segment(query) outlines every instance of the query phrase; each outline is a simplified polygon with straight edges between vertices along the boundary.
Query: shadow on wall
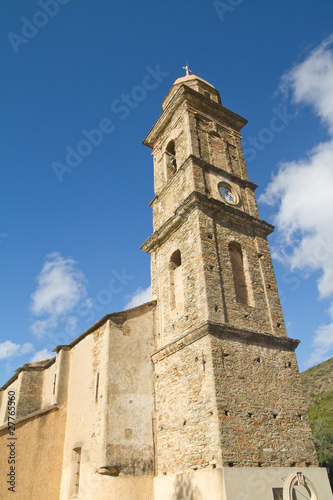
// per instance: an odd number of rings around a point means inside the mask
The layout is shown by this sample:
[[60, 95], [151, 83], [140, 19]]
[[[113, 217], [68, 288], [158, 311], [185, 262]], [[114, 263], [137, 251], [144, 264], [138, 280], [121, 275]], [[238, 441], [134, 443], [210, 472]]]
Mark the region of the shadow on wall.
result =
[[174, 492], [171, 500], [201, 500], [202, 498], [201, 494], [198, 488], [193, 486], [190, 481], [189, 477], [182, 475], [178, 475], [175, 481], [174, 488]]

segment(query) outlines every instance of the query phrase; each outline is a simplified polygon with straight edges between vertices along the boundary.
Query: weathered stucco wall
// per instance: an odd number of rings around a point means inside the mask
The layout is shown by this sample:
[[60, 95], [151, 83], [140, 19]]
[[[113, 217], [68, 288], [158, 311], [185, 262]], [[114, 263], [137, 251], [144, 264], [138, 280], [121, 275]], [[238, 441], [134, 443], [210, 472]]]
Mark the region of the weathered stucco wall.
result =
[[34, 417], [25, 419], [16, 425], [15, 434], [15, 494], [8, 490], [9, 486], [6, 481], [10, 466], [8, 462], [9, 448], [8, 443], [12, 442], [7, 429], [0, 430], [0, 498], [5, 499], [16, 498], [22, 500], [58, 500], [59, 498], [62, 469], [63, 448], [66, 420], [66, 407], [62, 407]]
[[153, 365], [150, 357], [154, 347], [154, 319], [152, 307], [143, 306], [136, 311], [125, 313], [121, 321], [111, 322], [110, 327], [108, 384], [109, 386], [107, 412], [107, 436], [106, 465], [112, 467], [122, 476], [141, 476], [154, 474], [154, 457], [152, 427], [152, 412], [154, 408]]
[[[62, 481], [61, 498], [68, 498], [73, 489], [73, 478], [75, 474], [73, 460], [73, 449], [82, 447], [81, 465], [80, 469], [79, 480], [91, 471], [95, 472], [101, 464], [103, 453], [102, 445], [104, 436], [104, 407], [106, 398], [105, 387], [106, 349], [104, 332], [107, 325], [103, 325], [74, 345], [70, 351], [70, 368], [68, 382], [68, 413], [66, 427], [66, 436], [64, 446], [63, 474]], [[100, 373], [98, 397], [96, 398], [97, 373]]]
[[42, 385], [41, 404], [41, 409], [55, 403], [55, 396], [56, 392], [57, 378], [60, 376], [57, 372], [57, 363], [53, 363], [48, 369], [43, 372], [43, 381]]
[[[98, 323], [68, 346], [58, 346], [55, 359], [23, 366], [1, 392], [1, 408], [0, 445], [2, 455], [0, 497], [9, 499], [5, 479], [10, 466], [7, 462], [7, 391], [15, 391], [16, 415], [17, 423], [15, 433], [15, 456], [16, 490], [20, 499], [65, 499], [74, 494], [75, 482], [79, 483], [78, 498], [91, 499], [131, 498], [137, 500], [151, 500], [153, 496], [153, 464], [154, 460], [152, 422], [152, 413], [154, 406], [153, 375], [153, 364], [150, 357], [154, 347], [154, 315], [155, 301], [131, 310], [113, 314]], [[77, 450], [81, 450], [79, 468], [77, 461]]]
[[[70, 369], [68, 383], [68, 399], [69, 403], [63, 465], [63, 474], [60, 498], [67, 499], [73, 490], [73, 476], [75, 476], [74, 449], [81, 449], [81, 455], [79, 479], [79, 499], [102, 498], [113, 498], [121, 483], [126, 488], [134, 488], [135, 482], [115, 482], [115, 476], [153, 476], [153, 442], [151, 416], [154, 402], [152, 373], [153, 365], [150, 356], [153, 349], [154, 339], [153, 328], [155, 303], [149, 303], [129, 311], [110, 315], [109, 319], [74, 345], [70, 352]], [[142, 491], [138, 490], [137, 496], [132, 498], [144, 499]], [[107, 489], [101, 494], [101, 484]], [[147, 478], [147, 484], [152, 483]]]
[[0, 427], [7, 423], [8, 411], [7, 405], [8, 399], [8, 391], [13, 391], [15, 394], [17, 399], [18, 398], [19, 392], [18, 390], [19, 386], [19, 381], [17, 377], [15, 380], [6, 387], [6, 389], [0, 391]]

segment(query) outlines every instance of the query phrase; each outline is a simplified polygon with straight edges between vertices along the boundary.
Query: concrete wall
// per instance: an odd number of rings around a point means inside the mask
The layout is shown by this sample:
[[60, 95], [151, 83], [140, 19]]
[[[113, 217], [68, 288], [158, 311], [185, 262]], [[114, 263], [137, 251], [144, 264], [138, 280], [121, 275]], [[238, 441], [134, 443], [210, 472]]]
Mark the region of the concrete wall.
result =
[[[303, 474], [307, 483], [310, 481], [316, 492], [318, 500], [329, 500], [333, 498], [327, 476], [326, 469], [314, 467], [306, 468], [290, 468], [268, 467], [263, 468], [247, 467], [239, 468], [235, 467], [211, 470], [201, 470], [180, 474], [155, 477], [154, 486], [155, 493], [154, 500], [271, 500], [283, 497], [273, 496], [273, 490], [280, 495], [288, 478], [298, 472]], [[304, 500], [311, 497], [304, 486], [296, 485], [293, 500]]]
[[17, 374], [4, 385], [0, 392], [0, 426], [4, 423], [7, 418], [6, 414], [7, 408], [7, 397], [8, 391], [15, 391], [15, 397], [16, 419], [25, 417], [37, 411], [47, 408], [52, 405], [66, 403], [67, 399], [67, 384], [69, 364], [67, 347], [65, 345], [53, 358], [48, 360], [27, 364], [17, 370]]
[[[80, 493], [78, 499], [93, 500], [154, 500], [154, 478], [149, 476], [135, 477], [114, 477], [99, 475], [101, 474], [85, 474], [81, 477], [80, 486]], [[68, 496], [60, 496], [60, 498], [68, 499]]]
[[[172, 474], [165, 476], [157, 476], [154, 480], [154, 500], [227, 500], [224, 489], [223, 475], [221, 469], [213, 470], [200, 470], [179, 474]], [[228, 500], [236, 500], [236, 498], [230, 497]]]
[[[246, 467], [242, 468], [224, 468], [223, 473], [226, 496], [226, 500], [273, 500], [273, 488], [278, 489], [280, 492], [289, 476], [298, 472], [302, 472], [306, 479], [310, 480], [316, 491], [318, 500], [330, 500], [333, 498], [327, 475], [326, 469], [315, 467], [303, 468], [273, 467], [257, 468]], [[310, 497], [308, 493], [303, 486], [295, 486], [295, 500], [304, 500]]]

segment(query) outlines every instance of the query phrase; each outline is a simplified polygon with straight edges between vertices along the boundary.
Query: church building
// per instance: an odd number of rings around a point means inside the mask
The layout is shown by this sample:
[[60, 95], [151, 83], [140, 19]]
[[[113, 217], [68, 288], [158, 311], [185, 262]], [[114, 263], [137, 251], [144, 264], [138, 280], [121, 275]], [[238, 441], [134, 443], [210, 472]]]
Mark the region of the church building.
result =
[[[287, 336], [267, 238], [274, 227], [259, 218], [255, 192], [257, 185], [248, 179], [241, 143], [241, 130], [248, 121], [222, 105], [219, 92], [210, 84], [189, 72], [175, 81], [162, 103], [162, 112], [143, 142], [152, 149], [154, 164], [153, 233], [141, 247], [151, 258], [152, 301], [132, 309], [106, 315], [69, 344], [55, 347], [55, 358], [25, 365], [0, 389], [0, 498], [26, 500], [251, 500], [330, 500], [332, 496], [325, 468], [319, 468], [300, 380], [295, 351], [299, 342]], [[8, 413], [14, 396], [16, 411], [15, 430], [8, 425]], [[16, 450], [14, 470], [9, 463], [11, 444]], [[10, 489], [13, 474], [15, 478], [15, 495]]]

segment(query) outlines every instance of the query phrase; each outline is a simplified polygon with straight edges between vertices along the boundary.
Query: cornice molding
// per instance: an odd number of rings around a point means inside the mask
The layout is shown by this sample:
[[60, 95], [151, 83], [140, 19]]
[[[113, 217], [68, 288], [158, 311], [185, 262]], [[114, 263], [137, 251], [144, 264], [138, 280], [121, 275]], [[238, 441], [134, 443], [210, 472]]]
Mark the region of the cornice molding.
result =
[[223, 339], [228, 339], [248, 344], [261, 345], [265, 347], [282, 350], [293, 351], [295, 350], [300, 342], [299, 340], [286, 337], [279, 337], [264, 333], [259, 333], [254, 331], [239, 329], [227, 325], [223, 325], [210, 322], [206, 322], [197, 328], [186, 333], [165, 346], [156, 351], [152, 356], [153, 363], [156, 363], [177, 352], [189, 345], [206, 336], [209, 335]]
[[197, 191], [193, 191], [180, 205], [176, 210], [175, 214], [168, 219], [162, 226], [151, 235], [141, 247], [144, 252], [151, 253], [157, 248], [177, 229], [178, 229], [190, 212], [197, 208], [202, 210], [207, 209], [211, 211], [211, 216], [230, 221], [230, 223], [236, 224], [242, 228], [246, 227], [262, 235], [267, 236], [273, 232], [274, 226], [258, 218], [256, 218], [232, 206], [227, 205], [221, 201], [208, 197]]
[[148, 133], [143, 142], [143, 144], [149, 147], [153, 147], [157, 138], [162, 132], [171, 119], [177, 107], [178, 107], [186, 100], [200, 110], [203, 104], [207, 109], [208, 107], [212, 117], [226, 124], [238, 132], [247, 124], [247, 120], [227, 108], [198, 92], [183, 84], [180, 87]]

